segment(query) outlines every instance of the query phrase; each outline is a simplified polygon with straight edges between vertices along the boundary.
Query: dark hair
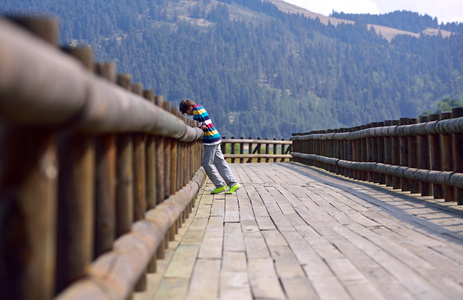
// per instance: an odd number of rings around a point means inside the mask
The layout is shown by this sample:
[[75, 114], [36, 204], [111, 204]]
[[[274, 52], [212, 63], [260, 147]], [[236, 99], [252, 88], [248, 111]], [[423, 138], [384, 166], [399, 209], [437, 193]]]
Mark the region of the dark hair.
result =
[[190, 106], [195, 106], [196, 104], [192, 101], [189, 99], [184, 99], [180, 102], [179, 107], [179, 111], [183, 114], [187, 111]]

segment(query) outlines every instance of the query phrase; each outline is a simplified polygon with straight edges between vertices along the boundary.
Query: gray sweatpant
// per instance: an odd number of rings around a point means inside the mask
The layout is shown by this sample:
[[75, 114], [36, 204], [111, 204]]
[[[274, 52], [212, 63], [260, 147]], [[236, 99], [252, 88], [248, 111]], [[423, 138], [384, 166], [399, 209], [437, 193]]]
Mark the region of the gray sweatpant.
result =
[[221, 187], [226, 184], [229, 188], [237, 183], [222, 153], [221, 149], [220, 144], [217, 145], [204, 145], [203, 150], [202, 165], [205, 169], [206, 173], [210, 179], [216, 187]]

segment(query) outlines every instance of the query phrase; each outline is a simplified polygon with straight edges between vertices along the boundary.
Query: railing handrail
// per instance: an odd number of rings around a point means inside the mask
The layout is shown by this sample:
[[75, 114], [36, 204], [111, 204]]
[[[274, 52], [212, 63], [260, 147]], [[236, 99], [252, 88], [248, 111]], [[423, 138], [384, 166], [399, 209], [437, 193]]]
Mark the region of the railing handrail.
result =
[[424, 196], [433, 195], [435, 199], [445, 199], [445, 201], [455, 201], [459, 204], [463, 204], [463, 108], [456, 108], [449, 112], [427, 116], [422, 116], [418, 119], [403, 118], [393, 121], [377, 122], [366, 125], [349, 128], [301, 133], [293, 133], [291, 139], [294, 143], [292, 155], [296, 161], [323, 168], [338, 174], [361, 180], [366, 180], [390, 186], [414, 193], [420, 193]]
[[238, 139], [233, 138], [229, 139], [222, 139], [222, 142], [225, 143], [237, 143], [235, 144], [243, 143], [262, 144], [272, 144], [291, 145], [292, 143], [292, 141], [279, 140], [270, 140], [264, 139], [266, 140], [258, 139]]
[[165, 136], [190, 142], [202, 137], [204, 132], [198, 128], [186, 125], [184, 120], [172, 114], [165, 114], [163, 109], [147, 101], [142, 97], [126, 90], [88, 71], [74, 58], [64, 53], [29, 33], [19, 28], [10, 22], [0, 17], [0, 40], [2, 40], [0, 61], [0, 65], [5, 66], [16, 64], [14, 68], [0, 68], [0, 116], [11, 121], [21, 121], [31, 125], [51, 125], [58, 126], [67, 125], [82, 131], [91, 133], [142, 132]]
[[291, 137], [290, 140], [326, 139], [347, 140], [351, 140], [370, 137], [383, 137], [406, 136], [426, 135], [437, 134], [442, 134], [459, 133], [463, 132], [463, 117], [450, 119], [433, 121], [422, 123], [407, 125], [398, 125], [384, 126], [357, 130], [350, 132], [342, 132], [320, 133], [296, 134]]

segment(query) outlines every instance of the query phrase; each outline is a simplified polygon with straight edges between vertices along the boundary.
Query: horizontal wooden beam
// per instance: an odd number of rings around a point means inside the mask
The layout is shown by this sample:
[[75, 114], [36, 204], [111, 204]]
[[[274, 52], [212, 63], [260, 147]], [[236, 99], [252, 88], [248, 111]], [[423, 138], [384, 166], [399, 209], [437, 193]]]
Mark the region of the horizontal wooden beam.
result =
[[267, 158], [286, 158], [291, 159], [292, 157], [291, 155], [287, 154], [288, 155], [282, 154], [224, 154], [224, 158]]
[[58, 126], [93, 133], [142, 132], [165, 136], [188, 142], [195, 141], [203, 136], [203, 130], [185, 125], [185, 121], [173, 114], [169, 113], [138, 95], [126, 90], [103, 78], [99, 77], [86, 69], [77, 60], [0, 16], [0, 66], [0, 117], [11, 122], [35, 125]]
[[295, 135], [290, 138], [292, 141], [297, 140], [352, 140], [371, 137], [383, 137], [406, 136], [413, 136], [437, 134], [463, 133], [463, 117], [459, 118], [456, 118], [415, 124], [411, 125], [398, 125], [369, 128], [351, 132], [327, 133], [309, 134]]
[[459, 173], [450, 171], [438, 171], [401, 166], [387, 164], [374, 162], [357, 162], [344, 160], [312, 154], [297, 153], [293, 152], [291, 155], [298, 158], [307, 159], [316, 161], [331, 165], [336, 165], [345, 168], [362, 171], [368, 171], [377, 172], [383, 174], [390, 175], [417, 181], [454, 186], [459, 188], [463, 188], [463, 173]]
[[292, 141], [275, 140], [264, 140], [244, 139], [222, 139], [222, 143], [234, 143], [238, 144], [243, 143], [262, 144], [274, 144], [287, 145], [291, 145], [292, 143]]

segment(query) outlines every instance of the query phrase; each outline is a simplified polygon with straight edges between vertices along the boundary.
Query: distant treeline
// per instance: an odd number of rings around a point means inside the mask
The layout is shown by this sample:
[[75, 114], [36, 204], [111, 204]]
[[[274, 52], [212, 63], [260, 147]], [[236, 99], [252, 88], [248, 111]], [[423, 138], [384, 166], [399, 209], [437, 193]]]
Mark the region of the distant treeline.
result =
[[424, 31], [427, 28], [442, 29], [457, 33], [463, 33], [463, 23], [455, 22], [448, 22], [444, 25], [443, 21], [439, 26], [437, 17], [432, 17], [426, 14], [422, 15], [418, 13], [409, 11], [396, 11], [389, 13], [380, 15], [372, 14], [345, 14], [347, 13], [333, 11], [330, 16], [337, 18], [355, 21], [367, 24], [373, 24], [385, 26], [401, 30], [417, 33]]

